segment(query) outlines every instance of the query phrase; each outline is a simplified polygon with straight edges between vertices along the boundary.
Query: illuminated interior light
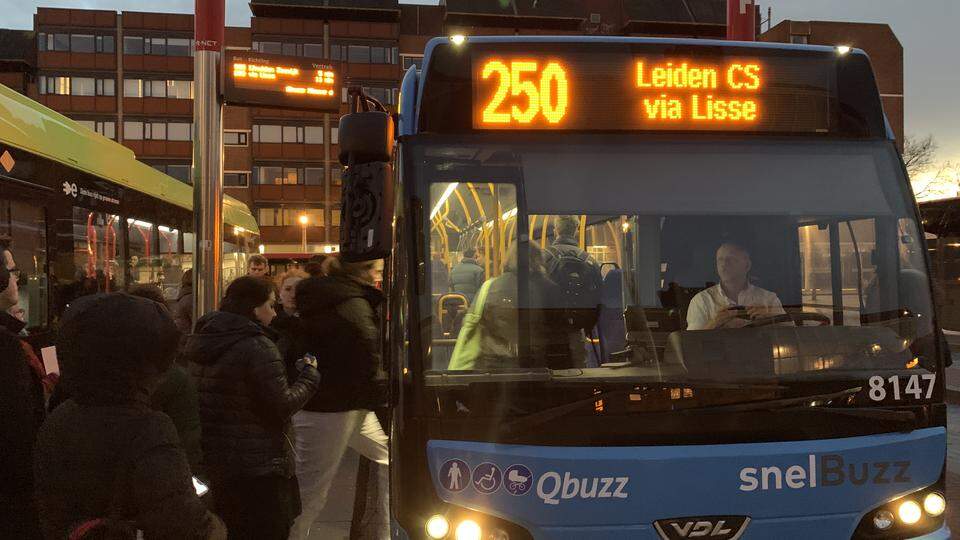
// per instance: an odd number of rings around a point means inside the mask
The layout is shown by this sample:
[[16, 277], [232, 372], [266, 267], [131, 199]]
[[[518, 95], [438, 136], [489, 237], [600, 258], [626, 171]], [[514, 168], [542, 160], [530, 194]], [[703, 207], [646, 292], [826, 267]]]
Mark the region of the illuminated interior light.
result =
[[430, 517], [425, 524], [425, 528], [428, 536], [433, 539], [438, 540], [445, 538], [449, 532], [450, 527], [448, 521], [445, 517], [438, 514]]
[[466, 37], [462, 34], [455, 34], [449, 37], [450, 40], [453, 45], [459, 46], [465, 43]]
[[934, 492], [926, 495], [923, 501], [923, 507], [927, 514], [934, 517], [938, 517], [944, 513], [946, 504], [945, 498], [939, 493]]
[[845, 55], [849, 53], [851, 49], [851, 47], [846, 45], [840, 45], [836, 47], [837, 53], [841, 55]]
[[912, 525], [918, 522], [922, 516], [922, 511], [919, 504], [912, 500], [908, 500], [900, 504], [897, 513], [901, 521], [908, 525]]
[[258, 247], [258, 251], [261, 255], [265, 253], [265, 246], [264, 244], [260, 244]]
[[453, 181], [446, 189], [432, 210], [429, 217], [433, 219], [446, 201], [452, 194], [459, 184], [459, 183]]

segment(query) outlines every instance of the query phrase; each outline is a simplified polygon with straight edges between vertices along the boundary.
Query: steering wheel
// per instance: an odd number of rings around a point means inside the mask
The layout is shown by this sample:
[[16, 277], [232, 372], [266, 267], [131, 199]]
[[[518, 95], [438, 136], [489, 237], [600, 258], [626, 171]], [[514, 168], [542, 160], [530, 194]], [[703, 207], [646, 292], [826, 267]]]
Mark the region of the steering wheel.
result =
[[833, 323], [830, 318], [818, 312], [794, 312], [789, 315], [796, 325], [797, 326], [803, 326], [803, 321], [811, 321], [819, 323], [819, 326], [827, 326]]
[[754, 328], [768, 326], [786, 322], [790, 322], [794, 320], [791, 315], [783, 313], [771, 316], [757, 318], [752, 320], [743, 327], [748, 328]]

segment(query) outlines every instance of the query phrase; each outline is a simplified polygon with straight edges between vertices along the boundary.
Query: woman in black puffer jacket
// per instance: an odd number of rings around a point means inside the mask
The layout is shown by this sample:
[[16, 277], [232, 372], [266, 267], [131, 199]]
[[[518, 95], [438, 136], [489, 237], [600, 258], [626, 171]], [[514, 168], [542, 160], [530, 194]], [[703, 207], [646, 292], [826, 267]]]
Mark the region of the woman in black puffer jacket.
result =
[[381, 357], [378, 309], [384, 294], [374, 286], [382, 272], [382, 261], [349, 263], [333, 257], [324, 261], [327, 277], [306, 279], [297, 284], [296, 304], [300, 317], [296, 327], [279, 343], [289, 367], [306, 354], [312, 354], [317, 358], [322, 376], [321, 389], [294, 418], [297, 453], [297, 473], [304, 508], [291, 529], [290, 540], [307, 539], [311, 525], [326, 504], [328, 491], [348, 445], [374, 462], [384, 464], [388, 462], [387, 439], [373, 410], [382, 406], [383, 398], [377, 376]]
[[274, 286], [267, 279], [244, 276], [229, 285], [219, 311], [211, 313], [198, 320], [195, 333], [187, 342], [185, 354], [198, 387], [205, 469], [211, 480], [216, 509], [227, 525], [231, 539], [281, 540], [287, 537], [290, 526], [300, 511], [299, 493], [292, 454], [292, 438], [288, 432], [291, 418], [316, 392], [319, 378], [315, 363], [305, 363], [298, 369], [293, 384], [288, 385], [286, 369], [272, 338], [274, 333], [267, 328], [274, 316]]

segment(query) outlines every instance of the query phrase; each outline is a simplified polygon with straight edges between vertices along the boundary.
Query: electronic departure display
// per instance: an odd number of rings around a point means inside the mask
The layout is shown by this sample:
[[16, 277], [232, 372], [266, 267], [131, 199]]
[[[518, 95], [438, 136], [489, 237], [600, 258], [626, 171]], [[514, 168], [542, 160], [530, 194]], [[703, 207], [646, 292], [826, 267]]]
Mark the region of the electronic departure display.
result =
[[835, 87], [834, 66], [823, 59], [680, 54], [636, 53], [602, 54], [578, 53], [556, 54], [491, 53], [479, 51], [472, 56], [473, 124], [474, 129], [607, 130], [703, 130], [716, 131], [739, 130], [786, 132], [826, 132], [830, 130]]
[[275, 55], [244, 51], [227, 51], [224, 66], [224, 95], [226, 103], [234, 105], [272, 107], [330, 112], [338, 112], [341, 104], [341, 88], [340, 71], [337, 65], [307, 58]]

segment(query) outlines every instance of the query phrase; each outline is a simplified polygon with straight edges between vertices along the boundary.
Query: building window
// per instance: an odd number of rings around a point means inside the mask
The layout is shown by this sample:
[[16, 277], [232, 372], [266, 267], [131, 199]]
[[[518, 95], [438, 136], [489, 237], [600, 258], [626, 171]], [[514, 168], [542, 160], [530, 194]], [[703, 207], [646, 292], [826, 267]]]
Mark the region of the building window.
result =
[[255, 168], [255, 176], [258, 181], [257, 183], [263, 185], [294, 185], [303, 184], [304, 173], [302, 168], [283, 167], [275, 166], [262, 166]]
[[423, 55], [401, 55], [402, 61], [403, 70], [406, 71], [413, 65], [418, 71], [422, 68]]
[[808, 44], [808, 40], [809, 36], [805, 35], [800, 35], [792, 34], [790, 37], [790, 43], [795, 44]]
[[397, 88], [371, 87], [362, 87], [365, 94], [379, 101], [385, 105], [395, 105], [398, 92]]
[[343, 170], [342, 165], [336, 164], [331, 167], [331, 186], [338, 187], [342, 185], [342, 178]]
[[249, 182], [249, 172], [225, 172], [223, 176], [223, 185], [226, 187], [247, 187]]
[[370, 47], [365, 45], [349, 45], [347, 48], [347, 61], [351, 63], [370, 63]]
[[132, 97], [139, 98], [144, 96], [143, 81], [140, 79], [124, 79], [123, 84], [123, 93], [124, 97]]
[[303, 208], [305, 209], [293, 210], [296, 214], [296, 219], [295, 223], [299, 224], [299, 217], [304, 214], [307, 218], [307, 226], [324, 226], [324, 209], [320, 208]]
[[253, 125], [253, 142], [258, 143], [281, 143], [283, 139], [282, 127], [278, 125]]
[[144, 54], [153, 55], [166, 56], [166, 38], [155, 38], [144, 38]]
[[281, 224], [280, 207], [262, 207], [258, 209], [258, 224], [261, 226], [277, 226]]
[[71, 77], [55, 76], [39, 76], [39, 90], [41, 94], [71, 95]]
[[304, 142], [307, 144], [323, 144], [324, 126], [304, 126]]
[[115, 53], [115, 40], [114, 36], [108, 35], [102, 36], [96, 36], [96, 51], [99, 53]]
[[324, 178], [324, 168], [315, 168], [309, 167], [304, 169], [304, 180], [305, 185], [322, 186]]
[[143, 140], [144, 132], [144, 123], [139, 121], [124, 121], [123, 126], [123, 138], [129, 140]]
[[183, 182], [190, 184], [191, 182], [191, 165], [168, 165], [166, 169], [166, 174]]
[[191, 40], [188, 38], [167, 38], [167, 54], [170, 56], [191, 56]]
[[331, 144], [339, 144], [339, 140], [338, 127], [332, 127], [331, 130]]
[[166, 85], [167, 97], [178, 99], [193, 99], [193, 81], [189, 80], [167, 80]]
[[167, 97], [166, 89], [167, 85], [165, 80], [153, 80], [149, 81], [144, 81], [145, 96], [163, 98]]
[[71, 34], [70, 46], [71, 52], [82, 53], [92, 53], [96, 52], [96, 36], [92, 35], [76, 34]]
[[283, 47], [281, 43], [277, 42], [254, 42], [254, 49], [258, 52], [266, 53], [271, 54], [282, 54]]
[[282, 126], [282, 143], [303, 143], [303, 128], [298, 126]]
[[123, 41], [123, 54], [140, 55], [144, 54], [144, 38], [137, 36], [124, 36]]
[[174, 122], [170, 122], [167, 126], [167, 140], [176, 141], [188, 141], [192, 140], [191, 131], [192, 133], [192, 123]]
[[115, 96], [115, 79], [96, 79], [96, 94], [99, 96]]
[[302, 48], [303, 54], [304, 57], [319, 58], [323, 57], [323, 44], [304, 44]]
[[167, 124], [163, 122], [149, 122], [144, 125], [146, 139], [155, 140], [167, 140]]
[[289, 56], [301, 56], [303, 54], [298, 54], [298, 50], [302, 53], [302, 48], [298, 44], [290, 43], [282, 43], [282, 54]]
[[332, 209], [331, 212], [331, 225], [335, 227], [340, 227], [340, 221], [341, 209]]
[[224, 131], [223, 136], [223, 144], [226, 146], [248, 146], [248, 139], [247, 132], [241, 131]]
[[61, 52], [65, 52], [70, 50], [70, 38], [69, 34], [53, 34], [52, 46], [50, 50]]

